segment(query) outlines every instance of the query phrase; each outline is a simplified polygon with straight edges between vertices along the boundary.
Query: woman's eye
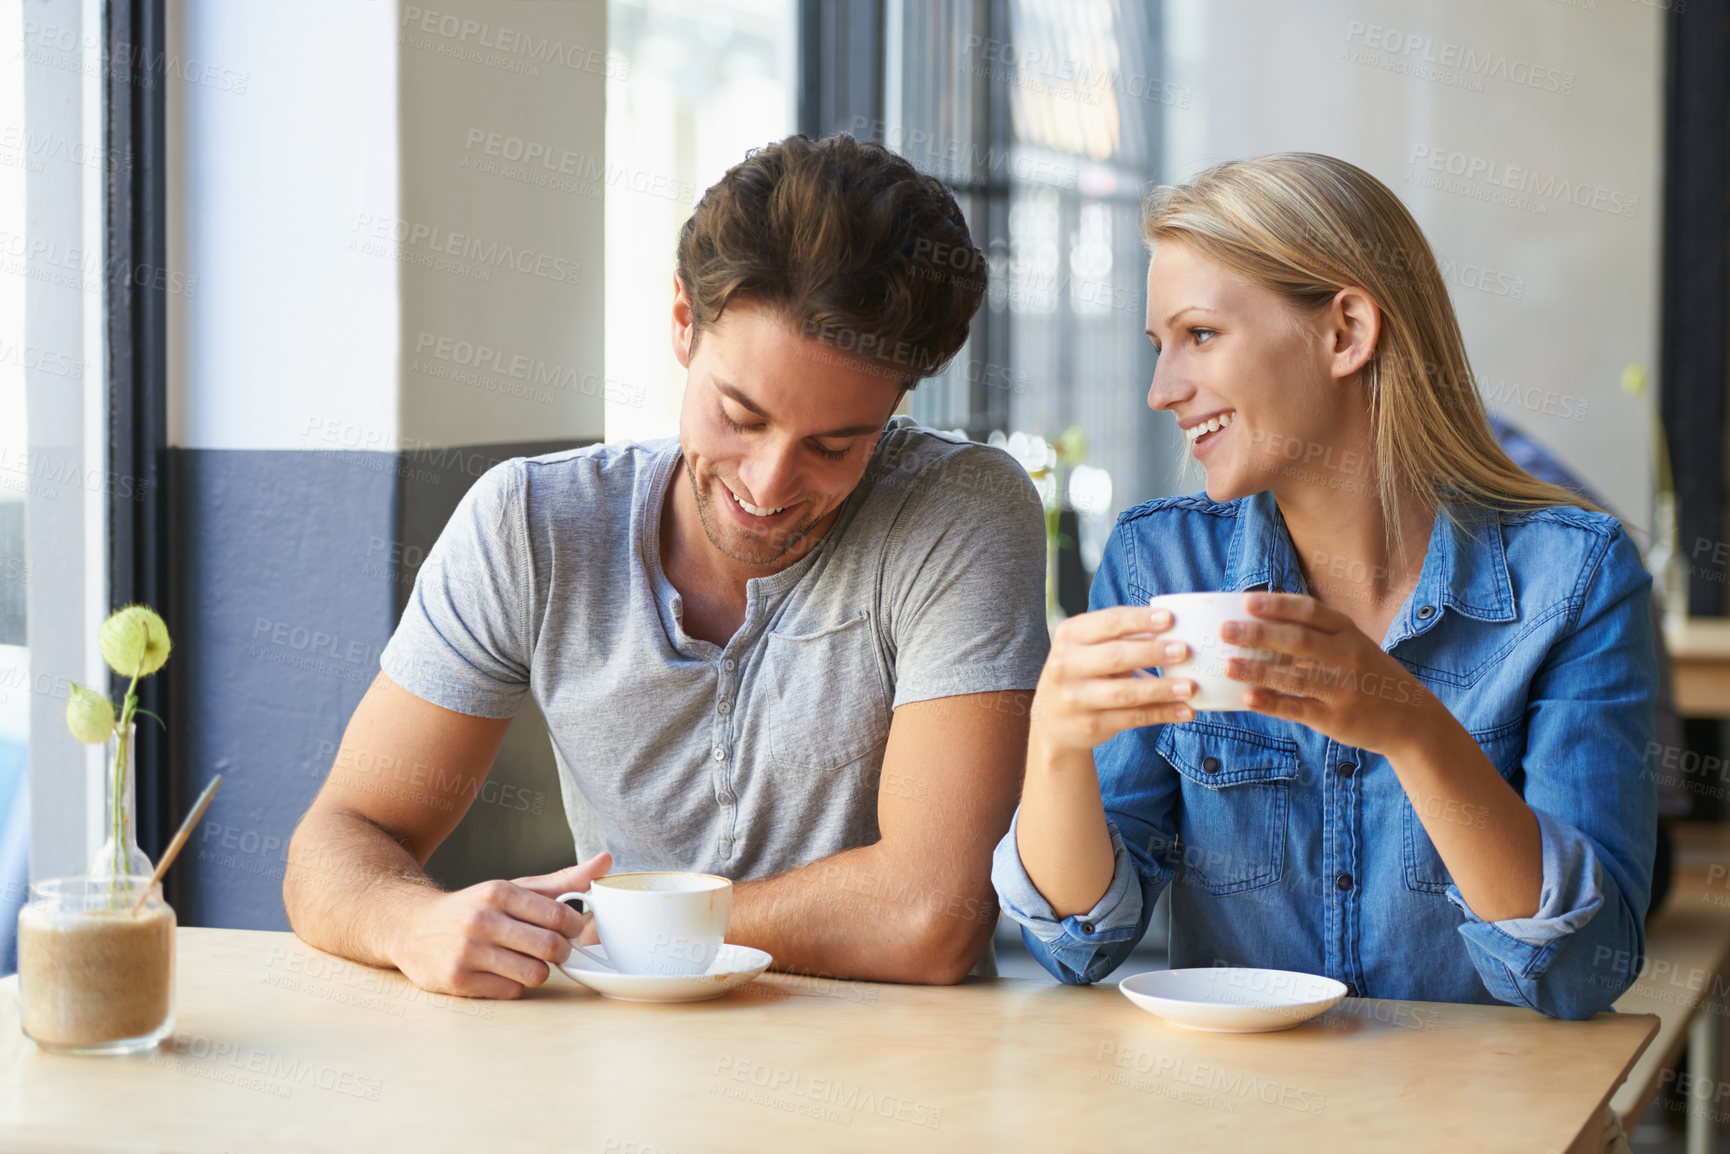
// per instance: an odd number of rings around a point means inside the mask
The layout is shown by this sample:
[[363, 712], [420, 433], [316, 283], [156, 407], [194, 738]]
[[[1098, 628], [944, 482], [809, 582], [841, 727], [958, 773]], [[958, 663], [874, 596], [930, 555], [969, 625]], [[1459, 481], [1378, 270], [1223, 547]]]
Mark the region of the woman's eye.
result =
[[1197, 345], [1205, 344], [1210, 339], [1217, 334], [1215, 330], [1197, 327], [1190, 330], [1191, 334]]

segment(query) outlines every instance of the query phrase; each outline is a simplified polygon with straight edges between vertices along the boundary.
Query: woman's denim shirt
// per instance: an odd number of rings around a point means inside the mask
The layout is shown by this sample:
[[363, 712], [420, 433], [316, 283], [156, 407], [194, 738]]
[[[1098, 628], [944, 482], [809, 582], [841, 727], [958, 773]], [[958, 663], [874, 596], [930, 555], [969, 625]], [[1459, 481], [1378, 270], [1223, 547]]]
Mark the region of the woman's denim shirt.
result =
[[[1118, 966], [1142, 937], [1158, 894], [1169, 887], [1172, 966], [1252, 965], [1328, 975], [1363, 997], [1524, 1005], [1557, 1017], [1582, 1018], [1608, 1008], [1638, 975], [1655, 840], [1655, 782], [1644, 763], [1652, 740], [1655, 661], [1648, 606], [1651, 584], [1633, 544], [1614, 518], [1566, 506], [1500, 514], [1457, 507], [1437, 516], [1418, 583], [1391, 623], [1383, 647], [1444, 703], [1538, 817], [1543, 873], [1540, 907], [1533, 916], [1486, 923], [1467, 908], [1386, 758], [1341, 744], [1301, 725], [1245, 711], [1200, 713], [1192, 722], [1127, 730], [1096, 748], [1095, 756], [1115, 857], [1113, 881], [1092, 911], [1059, 920], [1032, 884], [1018, 856], [1014, 824], [995, 852], [993, 879], [1005, 912], [1022, 925], [1026, 945], [1048, 970], [1068, 984], [1099, 981]], [[1196, 495], [1152, 501], [1120, 517], [1092, 586], [1091, 608], [1143, 603], [1156, 594], [1206, 590], [1308, 592], [1291, 541], [1270, 493], [1221, 504]], [[1388, 710], [1407, 708], [1412, 687], [1378, 681], [1358, 687], [1385, 699]], [[1482, 815], [1442, 808], [1440, 820], [1478, 821]], [[1325, 582], [1325, 557], [1310, 568]]]

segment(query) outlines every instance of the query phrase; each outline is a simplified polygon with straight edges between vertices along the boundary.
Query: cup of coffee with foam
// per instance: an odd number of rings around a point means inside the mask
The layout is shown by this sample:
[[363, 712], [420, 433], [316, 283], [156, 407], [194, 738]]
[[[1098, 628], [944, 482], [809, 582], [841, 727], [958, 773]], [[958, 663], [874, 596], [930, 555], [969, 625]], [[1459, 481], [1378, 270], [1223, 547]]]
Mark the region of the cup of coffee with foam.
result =
[[587, 891], [562, 893], [557, 900], [582, 899], [595, 920], [605, 957], [573, 942], [572, 947], [594, 960], [624, 974], [690, 977], [706, 973], [724, 941], [730, 910], [732, 882], [721, 876], [687, 872], [661, 871], [612, 874], [594, 880]]
[[1271, 660], [1276, 656], [1272, 651], [1248, 648], [1223, 641], [1219, 629], [1227, 620], [1254, 621], [1247, 608], [1248, 593], [1198, 592], [1154, 596], [1149, 603], [1151, 608], [1169, 610], [1175, 623], [1160, 635], [1164, 639], [1185, 642], [1190, 654], [1183, 661], [1163, 666], [1161, 672], [1164, 677], [1185, 678], [1193, 682], [1197, 691], [1186, 703], [1197, 711], [1235, 711], [1244, 709], [1243, 696], [1249, 685], [1226, 676], [1230, 658]]

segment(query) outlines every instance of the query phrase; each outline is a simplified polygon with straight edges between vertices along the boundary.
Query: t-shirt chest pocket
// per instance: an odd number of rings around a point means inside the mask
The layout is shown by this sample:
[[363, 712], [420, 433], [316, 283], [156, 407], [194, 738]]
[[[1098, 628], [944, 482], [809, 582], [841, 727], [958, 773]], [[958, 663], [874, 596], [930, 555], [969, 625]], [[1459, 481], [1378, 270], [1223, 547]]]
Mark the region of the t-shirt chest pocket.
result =
[[763, 668], [767, 692], [763, 699], [769, 711], [769, 749], [774, 763], [796, 769], [835, 770], [882, 751], [889, 729], [888, 695], [877, 653], [868, 610], [840, 624], [812, 632], [797, 633], [773, 631], [766, 636]]
[[1221, 724], [1199, 721], [1163, 727], [1156, 749], [1181, 777], [1180, 876], [1187, 882], [1214, 894], [1229, 894], [1277, 883], [1282, 876], [1290, 805], [1289, 786], [1299, 773], [1296, 743]]

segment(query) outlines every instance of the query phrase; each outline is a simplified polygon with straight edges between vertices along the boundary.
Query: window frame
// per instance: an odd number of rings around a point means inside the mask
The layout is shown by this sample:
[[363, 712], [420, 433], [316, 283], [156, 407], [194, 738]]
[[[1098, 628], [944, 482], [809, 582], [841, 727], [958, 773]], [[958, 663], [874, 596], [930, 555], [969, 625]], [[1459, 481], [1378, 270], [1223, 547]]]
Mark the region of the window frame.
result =
[[[167, 321], [169, 288], [174, 282], [167, 265], [166, 112], [167, 63], [164, 0], [105, 0], [103, 81], [107, 168], [104, 185], [107, 377], [108, 532], [109, 601], [112, 607], [145, 602], [163, 614], [172, 632], [186, 635], [184, 605], [173, 599], [169, 568], [173, 530], [167, 428]], [[154, 860], [165, 846], [180, 808], [171, 758], [172, 732], [144, 718], [137, 724], [134, 750], [137, 835], [142, 850]], [[181, 711], [170, 706], [180, 667], [171, 663], [162, 674], [139, 683], [139, 704], [174, 726]], [[113, 675], [110, 686], [116, 698], [126, 689], [125, 681]]]

